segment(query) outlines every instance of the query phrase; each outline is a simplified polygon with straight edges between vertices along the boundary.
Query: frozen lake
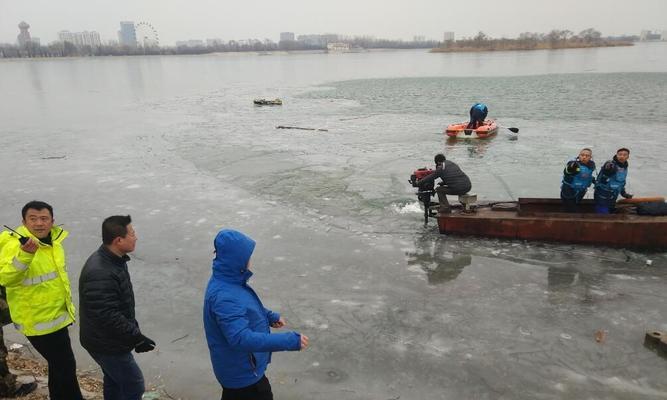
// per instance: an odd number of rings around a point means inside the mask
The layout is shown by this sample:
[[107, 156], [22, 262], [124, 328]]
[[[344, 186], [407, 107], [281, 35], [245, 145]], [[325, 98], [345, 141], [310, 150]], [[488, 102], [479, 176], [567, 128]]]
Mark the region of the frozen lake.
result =
[[[0, 113], [1, 223], [20, 225], [20, 207], [36, 198], [53, 204], [56, 220], [71, 232], [66, 244], [75, 297], [79, 269], [100, 243], [100, 222], [110, 214], [132, 214], [139, 241], [130, 266], [142, 331], [158, 342], [159, 351], [136, 356], [150, 385], [161, 387], [177, 399], [216, 399], [221, 391], [212, 373], [202, 326], [203, 290], [209, 277], [213, 235], [222, 227], [238, 228], [257, 240], [252, 284], [268, 306], [283, 314], [292, 328], [311, 337], [311, 348], [304, 352], [275, 354], [268, 372], [277, 399], [304, 399], [655, 399], [667, 398], [663, 359], [641, 345], [648, 329], [667, 329], [667, 253], [440, 236], [435, 225], [424, 229], [420, 210], [407, 180], [413, 169], [432, 164], [433, 154], [443, 151], [467, 172], [480, 199], [504, 200], [525, 196], [558, 197], [562, 166], [584, 146], [593, 147], [594, 159], [600, 164], [622, 145], [631, 149], [628, 191], [641, 196], [666, 195], [667, 181], [664, 135], [667, 127], [667, 43], [652, 43], [623, 48], [465, 54], [431, 54], [421, 51], [383, 51], [349, 54], [229, 54], [186, 57], [137, 57], [0, 61]], [[446, 142], [442, 130], [448, 123], [466, 120], [470, 104], [483, 100], [502, 125], [520, 127], [519, 140], [509, 141], [505, 131], [489, 142]], [[71, 331], [80, 369], [93, 363], [78, 343], [77, 327]], [[255, 97], [283, 98], [283, 107], [253, 107]], [[277, 125], [323, 128], [329, 131], [276, 130]], [[595, 342], [596, 331], [606, 331], [605, 342]], [[10, 340], [27, 341], [8, 327]]]

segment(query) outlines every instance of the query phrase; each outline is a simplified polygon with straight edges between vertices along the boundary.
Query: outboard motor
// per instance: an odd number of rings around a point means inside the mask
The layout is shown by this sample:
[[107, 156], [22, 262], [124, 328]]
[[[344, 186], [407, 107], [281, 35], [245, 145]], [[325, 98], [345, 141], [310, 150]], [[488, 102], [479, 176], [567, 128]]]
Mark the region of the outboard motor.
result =
[[434, 188], [435, 182], [430, 183], [427, 187], [420, 187], [419, 181], [425, 177], [435, 172], [434, 170], [425, 167], [417, 169], [413, 172], [409, 179], [409, 183], [414, 187], [420, 189], [416, 193], [419, 201], [423, 203], [424, 207], [424, 220], [425, 226], [428, 222], [428, 219], [430, 215], [430, 207], [438, 204], [431, 201], [431, 197], [435, 195], [435, 191]]
[[[412, 175], [410, 177], [409, 182], [413, 187], [418, 188], [419, 186], [418, 182], [425, 177], [433, 173], [435, 171], [434, 170], [423, 167], [425, 168], [420, 168], [414, 171]], [[431, 185], [431, 190], [433, 189], [433, 185]]]

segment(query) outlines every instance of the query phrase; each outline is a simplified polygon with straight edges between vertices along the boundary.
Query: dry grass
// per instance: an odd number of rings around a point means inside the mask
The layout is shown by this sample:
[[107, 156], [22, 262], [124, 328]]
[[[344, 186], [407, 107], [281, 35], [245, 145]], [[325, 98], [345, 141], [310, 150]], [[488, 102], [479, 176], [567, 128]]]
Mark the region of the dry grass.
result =
[[[32, 377], [38, 382], [38, 389], [27, 396], [20, 398], [27, 400], [48, 400], [48, 389], [47, 385], [48, 379], [47, 366], [41, 362], [15, 351], [10, 351], [8, 355], [8, 364], [12, 372], [19, 376], [19, 380], [23, 380], [26, 377]], [[102, 390], [102, 380], [96, 376], [92, 376], [87, 372], [83, 372], [79, 371], [77, 374], [79, 383], [86, 399], [91, 400], [99, 400], [103, 399]]]

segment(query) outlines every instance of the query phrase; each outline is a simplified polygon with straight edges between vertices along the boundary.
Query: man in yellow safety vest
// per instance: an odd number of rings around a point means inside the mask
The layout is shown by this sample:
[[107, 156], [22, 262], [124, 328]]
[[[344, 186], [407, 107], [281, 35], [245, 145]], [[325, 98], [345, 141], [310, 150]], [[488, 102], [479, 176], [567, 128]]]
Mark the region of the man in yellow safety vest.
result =
[[75, 310], [71, 297], [70, 282], [67, 273], [64, 250], [62, 243], [69, 233], [59, 227], [54, 227], [53, 209], [49, 204], [39, 201], [31, 201], [22, 208], [23, 225], [10, 232], [1, 233], [9, 236], [0, 250], [0, 284], [6, 288], [7, 301], [15, 327], [25, 335], [33, 346], [48, 361], [49, 389], [50, 400], [83, 400], [76, 375], [76, 364], [69, 337], [68, 326], [75, 321]]

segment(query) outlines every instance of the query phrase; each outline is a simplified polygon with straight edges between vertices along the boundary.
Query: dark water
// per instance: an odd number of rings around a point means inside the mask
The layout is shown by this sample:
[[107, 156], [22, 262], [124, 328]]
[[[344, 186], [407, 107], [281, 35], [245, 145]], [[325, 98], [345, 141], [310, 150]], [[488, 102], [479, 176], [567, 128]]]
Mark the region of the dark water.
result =
[[325, 85], [332, 89], [305, 94], [303, 98], [352, 100], [361, 103], [360, 112], [398, 114], [423, 114], [435, 116], [465, 114], [463, 105], [472, 104], [479, 101], [485, 102], [490, 108], [494, 117], [499, 119], [512, 118], [533, 121], [633, 121], [637, 124], [667, 122], [667, 116], [663, 111], [667, 109], [667, 81], [665, 73], [607, 73], [603, 74], [584, 73], [502, 77], [442, 77], [352, 80]]
[[[211, 372], [201, 322], [201, 304], [210, 266], [212, 238], [221, 227], [239, 228], [257, 239], [253, 284], [267, 305], [283, 313], [292, 327], [310, 336], [313, 347], [302, 353], [276, 354], [269, 372], [277, 397], [288, 399], [590, 398], [594, 399], [665, 398], [664, 360], [641, 346], [646, 329], [666, 329], [667, 253], [440, 236], [434, 226], [423, 228], [419, 209], [406, 178], [415, 168], [431, 164], [434, 153], [443, 151], [469, 174], [479, 198], [503, 200], [523, 196], [557, 196], [563, 163], [582, 147], [592, 146], [595, 160], [604, 161], [621, 145], [632, 148], [628, 190], [638, 195], [664, 195], [667, 179], [663, 137], [666, 127], [667, 45], [643, 44], [630, 48], [445, 55], [411, 51], [340, 54], [215, 55], [199, 57], [111, 58], [0, 62], [0, 167], [3, 171], [0, 216], [4, 224], [20, 224], [19, 209], [27, 201], [38, 197], [54, 204], [57, 222], [69, 229], [69, 267], [75, 287], [80, 266], [99, 243], [99, 226], [105, 215], [131, 213], [140, 239], [131, 266], [139, 320], [145, 333], [159, 342], [159, 352], [137, 356], [148, 380], [176, 397], [198, 399], [217, 397], [220, 391]], [[521, 128], [516, 141], [505, 130], [490, 141], [446, 142], [442, 130], [449, 123], [465, 120], [471, 103], [484, 100], [501, 124]], [[253, 107], [254, 97], [282, 97], [283, 107]], [[277, 130], [278, 125], [328, 129], [324, 131]], [[92, 360], [77, 346], [80, 367], [88, 368]], [[596, 331], [607, 332], [604, 344], [594, 341]]]

